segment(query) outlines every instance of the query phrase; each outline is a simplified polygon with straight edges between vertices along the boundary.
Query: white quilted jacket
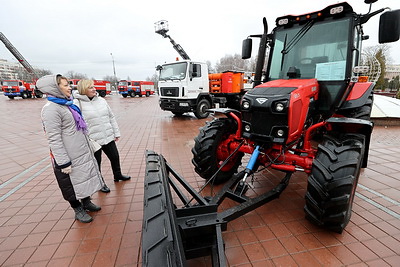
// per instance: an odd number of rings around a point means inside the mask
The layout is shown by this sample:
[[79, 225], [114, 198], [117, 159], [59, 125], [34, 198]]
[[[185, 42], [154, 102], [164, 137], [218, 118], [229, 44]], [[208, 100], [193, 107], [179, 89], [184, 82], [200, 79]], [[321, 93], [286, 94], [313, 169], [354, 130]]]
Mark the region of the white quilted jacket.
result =
[[105, 145], [116, 139], [114, 138], [120, 137], [120, 131], [114, 115], [106, 100], [101, 97], [96, 96], [91, 100], [85, 95], [81, 95], [75, 90], [73, 94], [74, 98], [74, 104], [78, 106], [81, 110], [84, 118], [88, 126], [89, 134], [90, 138], [94, 140], [101, 145]]

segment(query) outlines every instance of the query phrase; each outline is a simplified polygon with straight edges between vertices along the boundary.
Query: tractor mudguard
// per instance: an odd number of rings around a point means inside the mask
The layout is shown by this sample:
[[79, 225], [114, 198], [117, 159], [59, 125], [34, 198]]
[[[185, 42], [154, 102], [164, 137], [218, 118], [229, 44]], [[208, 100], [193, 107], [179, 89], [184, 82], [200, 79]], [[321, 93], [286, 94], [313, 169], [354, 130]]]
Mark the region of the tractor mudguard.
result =
[[211, 108], [213, 109], [208, 109], [207, 111], [212, 113], [219, 114], [217, 113], [228, 115], [226, 114], [233, 113], [240, 116], [241, 113], [238, 110], [229, 108]]
[[361, 134], [365, 135], [365, 150], [362, 164], [362, 168], [368, 167], [367, 166], [369, 150], [371, 135], [373, 128], [373, 122], [367, 120], [351, 118], [341, 117], [332, 117], [326, 120], [328, 128], [336, 132], [349, 133], [354, 133]]
[[356, 82], [358, 83], [355, 83], [351, 91], [343, 104], [341, 105], [340, 110], [343, 110], [356, 108], [361, 107], [366, 104], [367, 101], [375, 85], [375, 83], [370, 82], [362, 83]]

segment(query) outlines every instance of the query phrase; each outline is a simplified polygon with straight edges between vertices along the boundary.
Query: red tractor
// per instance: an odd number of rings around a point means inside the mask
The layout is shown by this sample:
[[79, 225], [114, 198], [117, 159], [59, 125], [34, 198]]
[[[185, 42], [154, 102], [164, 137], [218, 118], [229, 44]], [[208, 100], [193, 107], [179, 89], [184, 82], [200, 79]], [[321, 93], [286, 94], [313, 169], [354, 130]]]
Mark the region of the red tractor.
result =
[[[372, 91], [374, 84], [359, 74], [364, 68], [358, 66], [361, 53], [361, 43], [365, 38], [362, 27], [371, 17], [382, 12], [386, 7], [364, 15], [356, 14], [348, 3], [344, 2], [329, 6], [319, 11], [297, 16], [290, 15], [277, 18], [275, 27], [270, 34], [264, 18], [264, 34], [251, 35], [243, 43], [242, 58], [250, 58], [252, 38], [261, 38], [255, 75], [255, 87], [243, 96], [240, 110], [226, 109], [212, 109], [211, 112], [223, 114], [201, 128], [192, 149], [195, 171], [209, 183], [224, 183], [223, 188], [212, 197], [203, 197], [191, 187], [158, 155], [153, 152], [148, 152], [145, 193], [143, 240], [143, 266], [153, 266], [149, 254], [158, 259], [173, 245], [178, 253], [167, 256], [174, 259], [177, 267], [186, 259], [205, 255], [207, 250], [213, 257], [214, 266], [225, 266], [221, 233], [226, 228], [226, 223], [278, 197], [288, 184], [293, 172], [305, 172], [308, 176], [305, 210], [306, 217], [316, 224], [336, 232], [341, 233], [350, 220], [353, 201], [361, 168], [367, 167], [369, 145], [373, 124], [370, 120], [373, 97]], [[272, 190], [253, 198], [246, 196], [251, 177], [257, 170], [267, 168], [282, 172], [282, 179]], [[400, 10], [383, 12], [380, 21], [379, 43], [397, 42], [400, 34]], [[157, 210], [148, 208], [158, 202], [163, 203], [169, 217], [163, 221], [171, 223], [167, 231], [174, 242], [160, 244], [152, 243], [151, 230], [156, 236], [156, 222], [151, 215]], [[240, 204], [223, 211], [218, 211], [218, 206], [227, 197]], [[183, 203], [182, 209], [172, 202], [169, 183]], [[173, 177], [192, 195], [192, 199], [185, 199], [179, 187], [171, 181]], [[243, 171], [237, 172], [245, 154], [251, 155]], [[151, 194], [159, 184], [164, 188], [159, 195]], [[269, 47], [268, 62], [263, 72], [267, 47]], [[364, 0], [370, 5], [377, 0]]]

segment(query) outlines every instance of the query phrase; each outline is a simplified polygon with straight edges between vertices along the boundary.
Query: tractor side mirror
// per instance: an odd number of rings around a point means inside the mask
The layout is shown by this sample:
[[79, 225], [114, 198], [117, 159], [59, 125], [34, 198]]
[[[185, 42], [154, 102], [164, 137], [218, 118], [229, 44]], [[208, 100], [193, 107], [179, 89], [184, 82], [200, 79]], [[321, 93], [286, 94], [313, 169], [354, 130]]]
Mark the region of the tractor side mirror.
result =
[[400, 9], [396, 10], [390, 11], [388, 11], [384, 13], [380, 16], [379, 29], [379, 43], [383, 44], [384, 43], [394, 42], [399, 40], [400, 34]]
[[251, 57], [252, 47], [252, 39], [248, 38], [244, 40], [243, 39], [242, 48], [242, 59], [247, 59]]

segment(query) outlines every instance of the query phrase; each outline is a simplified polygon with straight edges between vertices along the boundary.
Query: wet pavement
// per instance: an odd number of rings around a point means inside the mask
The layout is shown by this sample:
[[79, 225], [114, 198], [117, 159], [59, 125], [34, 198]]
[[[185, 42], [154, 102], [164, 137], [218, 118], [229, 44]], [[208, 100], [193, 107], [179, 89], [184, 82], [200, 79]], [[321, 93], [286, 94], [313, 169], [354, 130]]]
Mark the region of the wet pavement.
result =
[[[101, 212], [93, 213], [94, 221], [88, 225], [74, 221], [74, 213], [62, 196], [54, 177], [50, 163], [49, 152], [40, 119], [40, 111], [47, 99], [9, 99], [0, 94], [0, 266], [141, 266], [140, 244], [143, 208], [143, 195], [145, 167], [145, 150], [150, 149], [162, 154], [172, 166], [196, 188], [200, 188], [205, 182], [195, 173], [191, 163], [193, 139], [208, 119], [198, 120], [191, 114], [176, 118], [171, 113], [160, 110], [157, 96], [128, 98], [113, 95], [105, 97], [117, 117], [122, 136], [118, 144], [123, 172], [132, 176], [131, 181], [114, 183], [109, 162], [104, 156], [102, 171], [111, 193], [107, 194], [99, 192], [93, 195], [93, 202], [102, 206]], [[229, 223], [227, 231], [223, 233], [227, 263], [231, 266], [400, 266], [400, 126], [376, 126], [373, 131], [368, 168], [362, 170], [353, 207], [353, 213], [350, 223], [341, 235], [314, 226], [305, 219], [303, 210], [307, 181], [306, 175], [299, 173], [294, 174], [288, 187], [279, 198]], [[256, 175], [254, 192], [269, 187], [268, 181], [276, 174], [265, 171]], [[189, 266], [211, 266], [209, 257], [187, 261]]]

